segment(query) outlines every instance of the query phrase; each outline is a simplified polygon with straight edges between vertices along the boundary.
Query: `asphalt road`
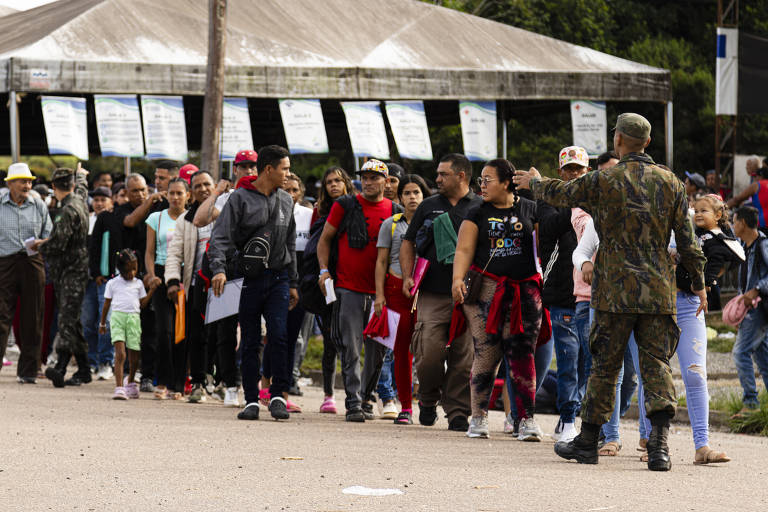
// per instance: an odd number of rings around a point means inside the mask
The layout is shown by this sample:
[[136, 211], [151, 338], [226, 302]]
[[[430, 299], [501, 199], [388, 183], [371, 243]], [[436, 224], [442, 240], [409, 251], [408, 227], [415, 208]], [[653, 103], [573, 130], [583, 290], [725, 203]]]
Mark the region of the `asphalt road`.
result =
[[[434, 427], [398, 426], [382, 419], [355, 425], [345, 423], [343, 417], [317, 414], [322, 397], [320, 388], [305, 388], [305, 396], [294, 399], [307, 411], [281, 423], [266, 418], [256, 422], [236, 421], [236, 411], [211, 400], [203, 404], [155, 401], [143, 393], [140, 400], [111, 401], [112, 382], [100, 382], [77, 388], [55, 389], [44, 379], [34, 386], [15, 383], [15, 366], [0, 371], [0, 510], [204, 510], [254, 510], [341, 511], [355, 510], [588, 511], [632, 510], [659, 511], [709, 510], [728, 511], [765, 510], [768, 505], [768, 438], [713, 433], [711, 446], [726, 450], [734, 461], [721, 466], [694, 466], [691, 434], [688, 428], [674, 427], [671, 442], [674, 469], [668, 473], [650, 473], [638, 459], [636, 422], [622, 423], [623, 449], [616, 458], [603, 458], [598, 466], [584, 466], [561, 460], [553, 452], [553, 440], [548, 437], [541, 443], [522, 443], [502, 433], [503, 414], [491, 412], [491, 440], [468, 439], [461, 433], [449, 432], [444, 417]], [[399, 490], [403, 494], [379, 497], [348, 495], [341, 491], [352, 486]], [[545, 431], [551, 433], [557, 418], [543, 415], [538, 418]]]

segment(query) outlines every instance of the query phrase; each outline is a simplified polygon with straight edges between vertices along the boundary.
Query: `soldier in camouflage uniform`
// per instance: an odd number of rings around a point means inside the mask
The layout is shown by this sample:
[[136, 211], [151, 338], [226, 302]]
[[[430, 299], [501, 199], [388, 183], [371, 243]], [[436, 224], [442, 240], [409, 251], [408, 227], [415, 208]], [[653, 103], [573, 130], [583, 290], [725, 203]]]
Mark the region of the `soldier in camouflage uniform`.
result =
[[[87, 246], [88, 222], [86, 172], [78, 170], [76, 178], [73, 170], [64, 168], [55, 170], [52, 177], [53, 190], [60, 207], [53, 222], [54, 226], [49, 238], [39, 243], [39, 250], [48, 264], [56, 295], [58, 310], [58, 333], [54, 342], [58, 359], [55, 367], [46, 368], [45, 376], [57, 387], [68, 385], [77, 385], [90, 382], [91, 378], [87, 355], [88, 346], [84, 337], [80, 318], [85, 290], [88, 279], [88, 261]], [[76, 358], [79, 370], [65, 383], [66, 368], [72, 355]]]
[[706, 309], [703, 275], [705, 257], [695, 242], [684, 186], [674, 174], [657, 166], [643, 150], [650, 142], [650, 123], [639, 114], [621, 114], [616, 122], [614, 146], [622, 160], [614, 168], [589, 173], [578, 179], [568, 182], [540, 177], [536, 170], [518, 171], [514, 182], [521, 188], [530, 188], [535, 198], [559, 207], [579, 207], [591, 212], [600, 241], [592, 286], [592, 306], [595, 310], [595, 321], [590, 336], [593, 365], [583, 409], [581, 433], [570, 443], [556, 443], [555, 452], [562, 457], [584, 463], [598, 463], [597, 445], [600, 426], [609, 420], [613, 408], [617, 378], [630, 334], [633, 330], [640, 354], [641, 373], [646, 391], [646, 408], [653, 427], [648, 444], [650, 470], [667, 470], [671, 467], [666, 440], [670, 420], [675, 414], [676, 400], [669, 359], [675, 350], [680, 332], [675, 321], [676, 293], [674, 262], [666, 250], [673, 230], [681, 262], [692, 276], [693, 288], [702, 301], [700, 311]]

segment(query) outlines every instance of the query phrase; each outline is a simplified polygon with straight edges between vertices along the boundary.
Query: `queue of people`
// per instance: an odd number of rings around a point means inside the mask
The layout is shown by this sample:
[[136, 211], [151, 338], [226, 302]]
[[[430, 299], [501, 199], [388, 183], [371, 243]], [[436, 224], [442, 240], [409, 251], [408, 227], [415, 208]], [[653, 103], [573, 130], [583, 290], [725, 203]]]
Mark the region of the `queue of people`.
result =
[[[158, 163], [152, 192], [138, 173], [113, 186], [110, 175], [97, 175], [89, 196], [84, 170], [57, 169], [51, 178], [55, 202], [49, 206], [31, 191], [34, 177], [24, 163], [10, 166], [0, 201], [0, 352], [4, 352], [15, 309], [20, 312], [18, 382], [33, 384], [46, 361], [45, 377], [57, 387], [87, 384], [92, 378], [115, 379], [114, 400], [137, 399], [143, 391], [159, 400], [184, 399], [193, 404], [212, 398], [239, 409], [239, 420], [258, 420], [264, 407], [275, 420], [287, 420], [302, 409], [289, 398], [300, 393], [297, 377], [315, 324], [323, 338], [323, 414], [338, 414], [334, 388], [337, 356], [341, 361], [345, 421], [363, 422], [375, 419], [377, 395], [382, 402], [381, 416], [399, 425], [413, 425], [415, 385], [418, 381], [418, 423], [433, 427], [441, 406], [451, 429], [473, 438], [489, 438], [488, 412], [499, 377], [504, 382], [505, 432], [530, 443], [545, 437], [535, 419], [537, 394], [555, 353], [558, 420], [555, 450], [560, 457], [591, 465], [622, 450], [618, 424], [637, 385], [641, 414], [639, 447], [650, 470], [671, 469], [667, 437], [677, 403], [668, 359], [679, 354], [693, 431], [696, 464], [728, 462], [726, 453], [709, 448], [705, 312], [719, 301], [718, 281], [729, 266], [738, 267], [745, 316], [734, 351], [748, 409], [758, 404], [751, 356], [768, 380], [768, 363], [763, 356], [768, 323], [754, 304], [768, 281], [768, 252], [754, 207], [738, 209], [732, 230], [727, 206], [719, 195], [694, 191], [645, 153], [652, 126], [639, 114], [622, 114], [617, 121], [613, 151], [600, 156], [594, 172], [584, 148], [565, 146], [557, 155], [560, 180], [544, 178], [534, 169], [519, 171], [506, 158], [488, 161], [474, 182], [471, 161], [457, 152], [443, 156], [437, 165], [436, 194], [421, 176], [406, 173], [399, 165], [370, 159], [359, 169], [360, 193], [342, 167], [330, 167], [322, 177], [316, 204], [306, 203], [302, 180], [291, 171], [290, 152], [277, 145], [237, 153], [233, 181], [215, 181], [208, 171], [172, 162]], [[239, 307], [227, 316], [206, 322], [210, 302], [239, 288]], [[395, 313], [399, 318], [390, 349], [374, 339], [378, 321]], [[51, 343], [43, 343], [43, 318], [47, 307], [58, 310], [58, 331]], [[45, 300], [46, 279], [52, 282], [56, 301]], [[73, 356], [78, 370], [67, 380], [66, 372]]]

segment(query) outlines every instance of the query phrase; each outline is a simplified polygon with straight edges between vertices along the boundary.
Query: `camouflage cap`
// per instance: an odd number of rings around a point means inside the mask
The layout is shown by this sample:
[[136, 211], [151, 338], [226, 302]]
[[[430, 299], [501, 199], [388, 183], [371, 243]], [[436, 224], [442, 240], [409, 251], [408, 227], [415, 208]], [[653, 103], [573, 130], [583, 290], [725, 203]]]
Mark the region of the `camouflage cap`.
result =
[[651, 129], [651, 125], [647, 119], [640, 115], [635, 113], [623, 113], [618, 116], [614, 129], [624, 134], [637, 139], [645, 140], [650, 137]]
[[55, 181], [61, 179], [70, 177], [74, 175], [74, 170], [70, 168], [58, 168], [51, 174], [51, 181]]

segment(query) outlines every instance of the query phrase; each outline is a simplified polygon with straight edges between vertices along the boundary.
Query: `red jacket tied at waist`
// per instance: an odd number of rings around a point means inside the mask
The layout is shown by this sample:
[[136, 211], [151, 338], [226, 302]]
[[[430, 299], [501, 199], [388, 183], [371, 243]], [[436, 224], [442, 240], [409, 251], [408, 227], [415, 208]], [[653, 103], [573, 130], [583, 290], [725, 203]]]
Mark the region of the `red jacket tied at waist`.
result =
[[[486, 323], [486, 334], [498, 334], [499, 330], [503, 328], [504, 319], [502, 315], [503, 300], [507, 290], [512, 290], [513, 294], [510, 309], [510, 330], [512, 335], [523, 333], [520, 284], [532, 281], [542, 288], [542, 278], [538, 273], [522, 280], [516, 280], [496, 275], [483, 270], [473, 264], [471, 268], [496, 282], [496, 287]], [[466, 321], [460, 304], [456, 303], [453, 311], [449, 335], [449, 344], [456, 337], [460, 336], [466, 328]], [[548, 310], [543, 308], [541, 327], [537, 341], [537, 346], [547, 343], [551, 336], [551, 322]]]

